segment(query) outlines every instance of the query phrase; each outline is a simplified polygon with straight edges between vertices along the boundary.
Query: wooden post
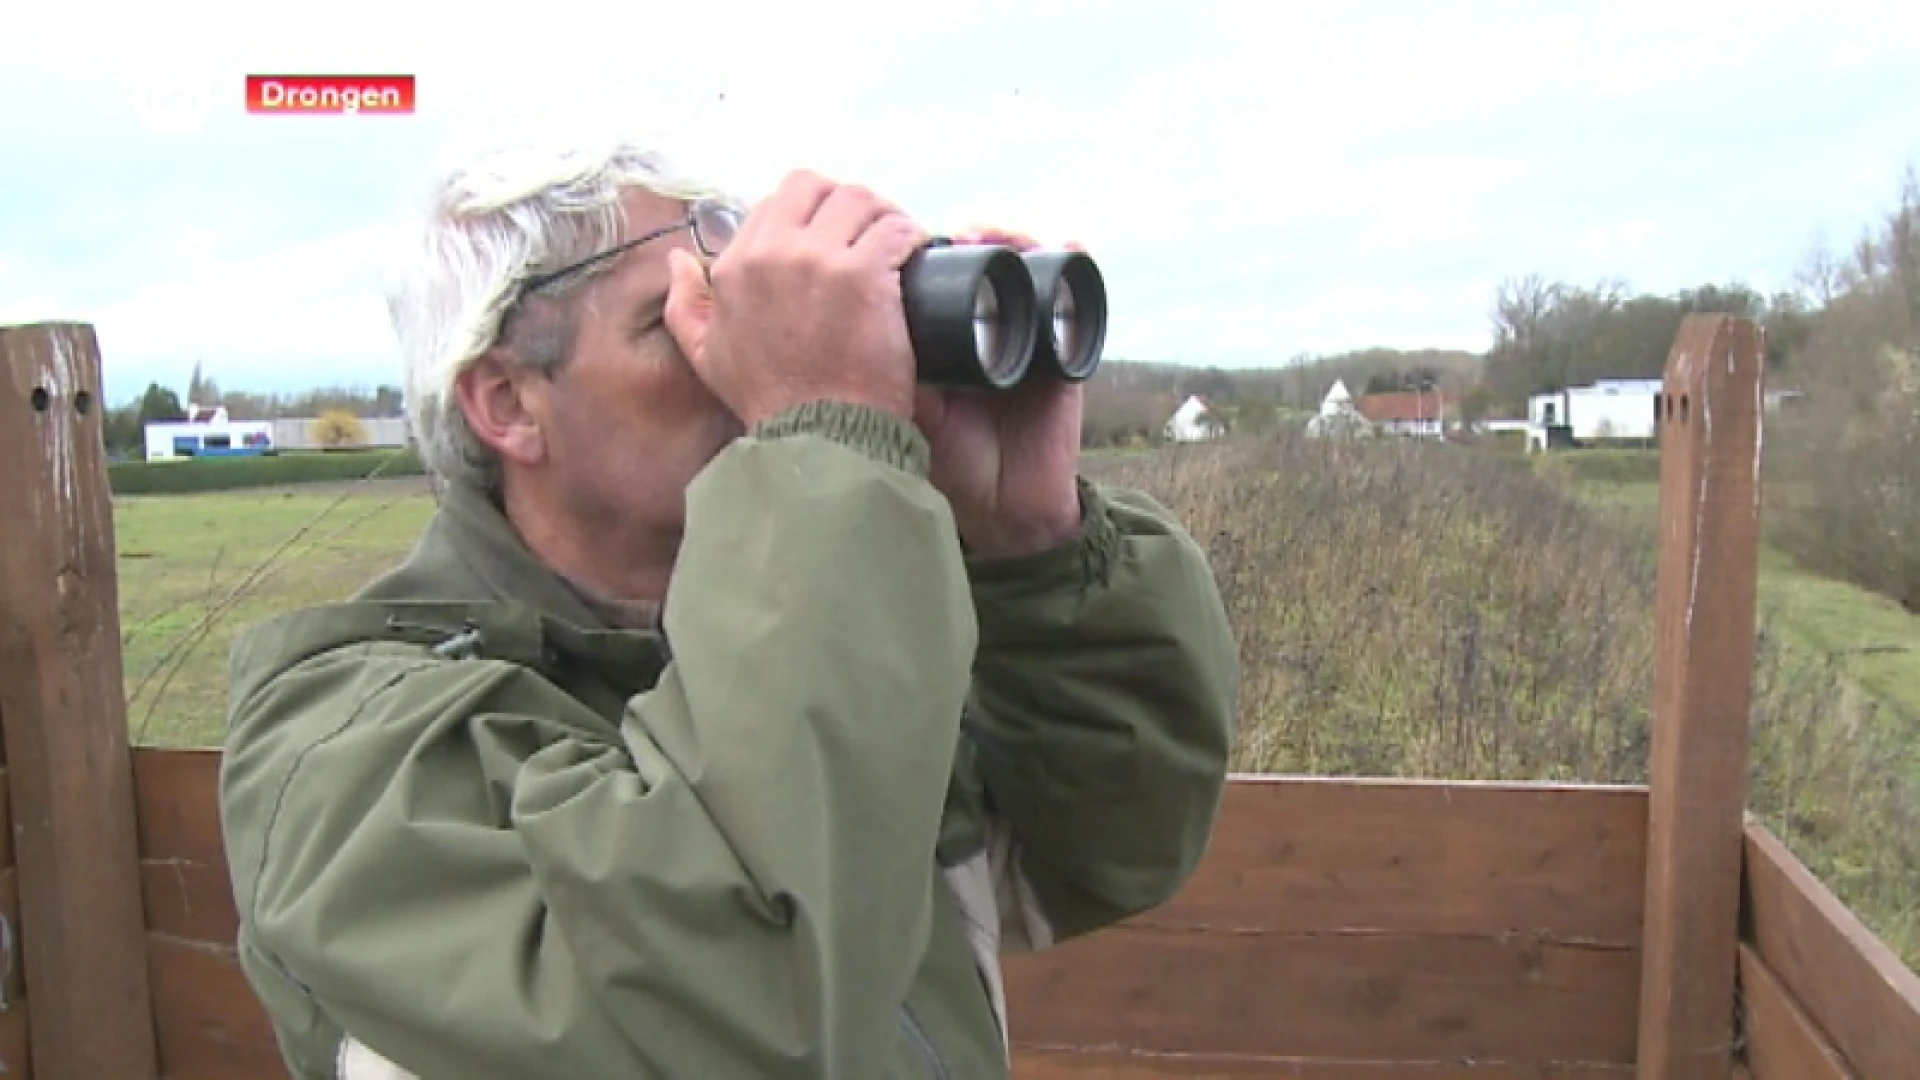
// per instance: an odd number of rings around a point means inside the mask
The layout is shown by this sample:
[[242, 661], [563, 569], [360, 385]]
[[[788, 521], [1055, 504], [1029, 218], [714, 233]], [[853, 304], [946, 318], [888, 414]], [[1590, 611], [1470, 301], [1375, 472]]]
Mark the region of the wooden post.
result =
[[1639, 1080], [1726, 1080], [1731, 1074], [1741, 872], [1757, 583], [1763, 332], [1753, 321], [1721, 315], [1689, 315], [1682, 324], [1666, 366], [1660, 418], [1661, 484], [1654, 704], [1650, 775], [1650, 816], [1637, 1059]]
[[[95, 332], [85, 324], [57, 323], [0, 328], [6, 383], [0, 386], [0, 486], [5, 524], [0, 530], [0, 706], [18, 875], [32, 1076], [37, 1080], [153, 1080], [158, 1069], [146, 950], [121, 652], [112, 507], [103, 458], [101, 372]], [[9, 1074], [27, 1074], [29, 1069], [8, 1062]]]

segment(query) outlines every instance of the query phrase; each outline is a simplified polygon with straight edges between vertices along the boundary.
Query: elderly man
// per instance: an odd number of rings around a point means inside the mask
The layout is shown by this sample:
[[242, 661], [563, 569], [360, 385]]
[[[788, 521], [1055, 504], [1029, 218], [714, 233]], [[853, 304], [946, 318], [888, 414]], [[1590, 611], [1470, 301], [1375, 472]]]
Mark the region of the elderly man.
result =
[[1005, 1078], [1007, 1015], [998, 956], [1080, 936], [1168, 899], [1201, 858], [1223, 787], [1236, 695], [1235, 649], [1204, 554], [1166, 512], [1142, 494], [1093, 486], [1076, 474], [1082, 390], [1046, 380], [1005, 395], [918, 388], [901, 306], [898, 268], [928, 237], [909, 217], [868, 190], [797, 171], [747, 214], [643, 148], [618, 145], [542, 155], [527, 148], [480, 158], [439, 183], [409, 278], [393, 302], [418, 445], [446, 489], [436, 516], [406, 563], [343, 603], [288, 614], [251, 629], [235, 645], [221, 806], [241, 923], [239, 954], [296, 1078], [523, 1080], [534, 1078]]

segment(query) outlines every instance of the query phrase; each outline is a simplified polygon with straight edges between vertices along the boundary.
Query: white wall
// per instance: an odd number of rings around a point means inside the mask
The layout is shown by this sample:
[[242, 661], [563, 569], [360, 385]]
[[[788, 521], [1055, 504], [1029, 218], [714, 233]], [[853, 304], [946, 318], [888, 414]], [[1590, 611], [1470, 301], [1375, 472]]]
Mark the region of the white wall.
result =
[[1610, 439], [1650, 439], [1655, 437], [1657, 422], [1654, 410], [1658, 392], [1658, 383], [1636, 382], [1625, 384], [1602, 384], [1532, 395], [1528, 405], [1528, 425], [1533, 429], [1530, 441], [1544, 447], [1548, 406], [1552, 405], [1554, 414], [1551, 426], [1569, 426], [1573, 439], [1582, 442], [1604, 441]]
[[1553, 405], [1554, 416], [1552, 422], [1555, 426], [1568, 424], [1568, 395], [1564, 390], [1533, 395], [1529, 400], [1527, 420], [1529, 424], [1537, 427], [1549, 424], [1546, 415], [1548, 405]]
[[1615, 439], [1649, 439], [1655, 436], [1656, 420], [1654, 411], [1655, 393], [1636, 390], [1610, 391], [1594, 388], [1583, 388], [1568, 391], [1573, 437], [1580, 441]]
[[1383, 421], [1375, 425], [1380, 433], [1390, 435], [1432, 436], [1436, 437], [1442, 435], [1442, 422], [1437, 416], [1418, 419], [1391, 420]]

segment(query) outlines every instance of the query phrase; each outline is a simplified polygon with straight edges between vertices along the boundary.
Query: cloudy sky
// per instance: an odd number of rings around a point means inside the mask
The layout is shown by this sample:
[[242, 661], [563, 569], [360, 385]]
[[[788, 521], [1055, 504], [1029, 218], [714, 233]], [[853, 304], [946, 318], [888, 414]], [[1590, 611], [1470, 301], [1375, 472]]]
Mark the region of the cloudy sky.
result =
[[[1817, 237], [1844, 244], [1892, 201], [1901, 169], [1920, 162], [1920, 5], [1907, 0], [1584, 2], [998, 0], [745, 2], [585, 3], [569, 0], [494, 6], [334, 0], [269, 15], [262, 5], [193, 1], [139, 7], [73, 0], [14, 6], [7, 18], [16, 47], [0, 71], [0, 323], [76, 318], [98, 327], [111, 398], [126, 401], [153, 379], [182, 390], [196, 359], [229, 390], [398, 381], [379, 285], [383, 241], [444, 149], [496, 129], [620, 122], [749, 195], [799, 164], [874, 185], [936, 229], [988, 221], [1087, 244], [1107, 271], [1114, 309], [1109, 356], [1244, 367], [1362, 346], [1485, 348], [1488, 306], [1501, 277], [1529, 273], [1664, 292], [1708, 281], [1782, 286]], [[414, 116], [258, 117], [244, 112], [245, 74], [414, 73], [420, 104]]]

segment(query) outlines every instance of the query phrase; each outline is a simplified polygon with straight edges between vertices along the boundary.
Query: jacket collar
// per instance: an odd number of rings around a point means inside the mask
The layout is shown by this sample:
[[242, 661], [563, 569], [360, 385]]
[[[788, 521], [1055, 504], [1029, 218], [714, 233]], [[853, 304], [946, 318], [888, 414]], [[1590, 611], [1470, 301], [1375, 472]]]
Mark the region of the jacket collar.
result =
[[[666, 643], [661, 630], [614, 627], [581, 592], [537, 558], [490, 496], [475, 486], [457, 483], [446, 486], [437, 511], [405, 563], [370, 584], [353, 598], [357, 603], [416, 605], [473, 612], [469, 625], [493, 629], [482, 636], [496, 643], [516, 642], [510, 657], [550, 669], [565, 660], [620, 672], [624, 683], [637, 676], [649, 681], [665, 662]], [[498, 649], [481, 645], [480, 651], [497, 655]]]

